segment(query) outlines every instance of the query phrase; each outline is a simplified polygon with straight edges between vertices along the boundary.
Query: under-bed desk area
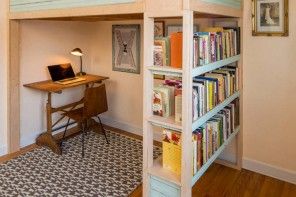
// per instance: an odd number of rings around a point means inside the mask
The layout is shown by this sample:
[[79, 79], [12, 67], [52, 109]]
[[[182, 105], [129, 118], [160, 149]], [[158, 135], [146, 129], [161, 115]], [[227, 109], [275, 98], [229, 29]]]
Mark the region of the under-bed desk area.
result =
[[[102, 195], [116, 196], [187, 197], [194, 196], [196, 192], [192, 188], [214, 162], [237, 169], [241, 169], [242, 163], [242, 98], [242, 64], [240, 50], [243, 41], [240, 36], [242, 21], [242, 0], [88, 0], [10, 0], [9, 30], [9, 116], [10, 148], [12, 152], [17, 151], [22, 147], [35, 143], [49, 147], [56, 153], [61, 154], [61, 148], [57, 141], [53, 140], [52, 122], [59, 121], [54, 126], [65, 128], [65, 121], [60, 122], [58, 117], [51, 114], [65, 108], [56, 106], [72, 107], [68, 104], [81, 98], [83, 91], [81, 87], [96, 83], [102, 83], [106, 86], [109, 109], [102, 117], [102, 122], [109, 128], [108, 135], [111, 144], [98, 140], [105, 145], [98, 147], [103, 151], [101, 161], [97, 161], [105, 171], [106, 180], [113, 177], [109, 172], [117, 173], [125, 172], [119, 177], [115, 176], [114, 181], [122, 181], [122, 187], [115, 187], [113, 183], [104, 187], [99, 183], [95, 186], [103, 191]], [[236, 114], [236, 118], [232, 118], [233, 126], [208, 157], [198, 168], [192, 159], [195, 150], [192, 146], [192, 140], [197, 130], [214, 119], [225, 118], [222, 112]], [[196, 118], [191, 117], [194, 113], [193, 104], [194, 86], [199, 77], [211, 76], [231, 77], [232, 89], [214, 105]], [[86, 73], [86, 80], [75, 85], [59, 86], [50, 81], [46, 66], [57, 64], [71, 63], [75, 71], [79, 70], [79, 61], [68, 52], [78, 46], [84, 53], [80, 63]], [[196, 40], [202, 32], [217, 36], [225, 36], [224, 42], [233, 45], [220, 55], [214, 54], [210, 60], [199, 63]], [[174, 83], [173, 102], [169, 102], [175, 108], [171, 112], [155, 111], [156, 107], [162, 107], [158, 99], [165, 94], [160, 88]], [[161, 62], [157, 61], [157, 53], [163, 45], [169, 46], [171, 57], [161, 49], [163, 54]], [[174, 135], [178, 140], [179, 148], [167, 143], [167, 133]], [[230, 161], [221, 156], [224, 149], [234, 159]], [[88, 133], [85, 141], [93, 142], [98, 138]], [[105, 166], [110, 166], [109, 156], [114, 163], [111, 168], [105, 169], [102, 163], [108, 161]], [[99, 169], [92, 171], [94, 177], [97, 172], [104, 176]], [[53, 93], [60, 93], [63, 89], [63, 98]], [[115, 152], [117, 145], [122, 155]], [[75, 162], [84, 162], [82, 157]], [[177, 117], [177, 95], [179, 104]], [[85, 159], [92, 156], [86, 154]], [[111, 191], [104, 189], [110, 187]], [[131, 30], [135, 32], [127, 34]], [[56, 155], [60, 158], [64, 156]]]

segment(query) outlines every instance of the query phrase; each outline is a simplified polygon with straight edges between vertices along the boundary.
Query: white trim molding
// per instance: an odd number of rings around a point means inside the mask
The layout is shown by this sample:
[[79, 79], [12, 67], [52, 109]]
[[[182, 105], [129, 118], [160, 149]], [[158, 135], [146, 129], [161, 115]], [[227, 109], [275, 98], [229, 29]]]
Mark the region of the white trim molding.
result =
[[243, 158], [243, 168], [268, 176], [281, 180], [294, 184], [296, 184], [296, 171], [293, 171], [289, 170], [279, 167], [275, 166], [262, 162], [254, 160], [247, 158]]
[[0, 149], [0, 156], [6, 155], [7, 153], [7, 147], [5, 146], [1, 146]]
[[[143, 128], [133, 125], [127, 123], [122, 121], [116, 120], [105, 115], [101, 115], [100, 117], [102, 121], [102, 123], [111, 127], [117, 128], [128, 132], [131, 133], [141, 136], [143, 136]], [[162, 137], [161, 133], [157, 132], [158, 133], [154, 133], [154, 139], [158, 141], [161, 141]]]

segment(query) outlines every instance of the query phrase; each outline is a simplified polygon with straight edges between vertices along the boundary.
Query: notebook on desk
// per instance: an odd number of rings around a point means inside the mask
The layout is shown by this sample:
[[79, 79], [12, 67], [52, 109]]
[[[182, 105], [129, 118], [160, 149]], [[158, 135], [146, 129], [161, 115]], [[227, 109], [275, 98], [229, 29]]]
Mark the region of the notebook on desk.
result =
[[53, 82], [65, 85], [73, 83], [75, 83], [86, 80], [85, 78], [81, 77], [76, 77], [74, 73], [73, 69], [70, 63], [66, 63], [68, 64], [64, 64], [54, 65], [48, 66], [48, 69]]

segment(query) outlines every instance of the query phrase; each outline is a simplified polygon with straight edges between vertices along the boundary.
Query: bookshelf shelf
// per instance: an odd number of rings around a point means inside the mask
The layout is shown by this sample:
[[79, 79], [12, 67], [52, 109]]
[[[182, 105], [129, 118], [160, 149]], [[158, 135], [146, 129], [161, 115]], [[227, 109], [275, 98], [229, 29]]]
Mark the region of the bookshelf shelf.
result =
[[195, 77], [200, 75], [214, 70], [222, 67], [232, 63], [236, 62], [240, 60], [240, 55], [237, 55], [226, 59], [215, 62], [205, 65], [194, 68], [192, 72], [192, 77]]
[[159, 66], [149, 66], [148, 69], [149, 70], [154, 74], [164, 75], [169, 76], [182, 77], [182, 71], [183, 73], [182, 69], [179, 69], [166, 66], [161, 67]]
[[175, 173], [171, 171], [164, 168], [163, 169], [162, 162], [162, 157], [158, 158], [159, 159], [154, 160], [153, 165], [152, 167], [148, 169], [148, 173], [155, 176], [159, 177], [165, 180], [173, 183], [177, 185], [181, 186], [181, 177]]
[[210, 119], [216, 114], [228, 105], [237, 98], [238, 98], [240, 94], [238, 90], [236, 93], [235, 93], [231, 96], [215, 107], [215, 108], [208, 112], [206, 114], [195, 121], [193, 122], [192, 127], [192, 131], [196, 130], [198, 128], [208, 121]]
[[192, 187], [206, 171], [210, 166], [218, 157], [224, 150], [227, 145], [231, 142], [238, 133], [240, 131], [240, 127], [238, 126], [235, 130], [229, 137], [218, 149], [211, 157], [201, 168], [193, 177], [192, 180]]
[[148, 121], [152, 124], [156, 126], [159, 126], [164, 128], [173, 130], [182, 132], [182, 123], [177, 122], [175, 121], [175, 117], [173, 116], [167, 118], [158, 116], [152, 116], [148, 118]]

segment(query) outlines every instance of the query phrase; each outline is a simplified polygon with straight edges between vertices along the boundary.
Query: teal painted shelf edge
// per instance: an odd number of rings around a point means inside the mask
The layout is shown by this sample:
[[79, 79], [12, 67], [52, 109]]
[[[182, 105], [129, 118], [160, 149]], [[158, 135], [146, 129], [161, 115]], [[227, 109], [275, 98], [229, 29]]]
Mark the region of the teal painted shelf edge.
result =
[[200, 75], [211, 71], [222, 67], [238, 61], [240, 60], [241, 55], [237, 55], [226, 59], [215, 62], [205, 65], [194, 68], [192, 72], [192, 77], [195, 77]]
[[13, 12], [35, 11], [42, 10], [49, 10], [56, 9], [85, 7], [92, 6], [109, 5], [116, 4], [133, 3], [136, 1], [134, 0], [91, 0], [87, 1], [83, 0], [60, 0], [56, 1], [56, 0], [47, 1], [43, 1], [41, 0], [37, 2], [36, 0], [24, 0], [26, 1], [22, 1], [22, 4], [18, 3], [13, 4], [13, 1], [10, 5], [10, 11]]
[[237, 92], [233, 94], [233, 95], [229, 97], [221, 103], [215, 107], [215, 108], [208, 112], [204, 115], [200, 117], [200, 118], [193, 122], [192, 127], [192, 131], [196, 130], [198, 128], [208, 121], [210, 119], [220, 111], [228, 105], [234, 100], [239, 97], [240, 94], [238, 90]]
[[211, 3], [218, 4], [231, 7], [235, 8], [240, 9], [242, 5], [241, 0], [201, 0], [209, 3]]
[[224, 150], [226, 147], [233, 139], [238, 133], [240, 131], [240, 127], [238, 126], [235, 130], [230, 136], [223, 144], [223, 145], [219, 147], [219, 148], [212, 156], [193, 177], [192, 182], [192, 187], [199, 179], [206, 171], [210, 166], [218, 157]]

